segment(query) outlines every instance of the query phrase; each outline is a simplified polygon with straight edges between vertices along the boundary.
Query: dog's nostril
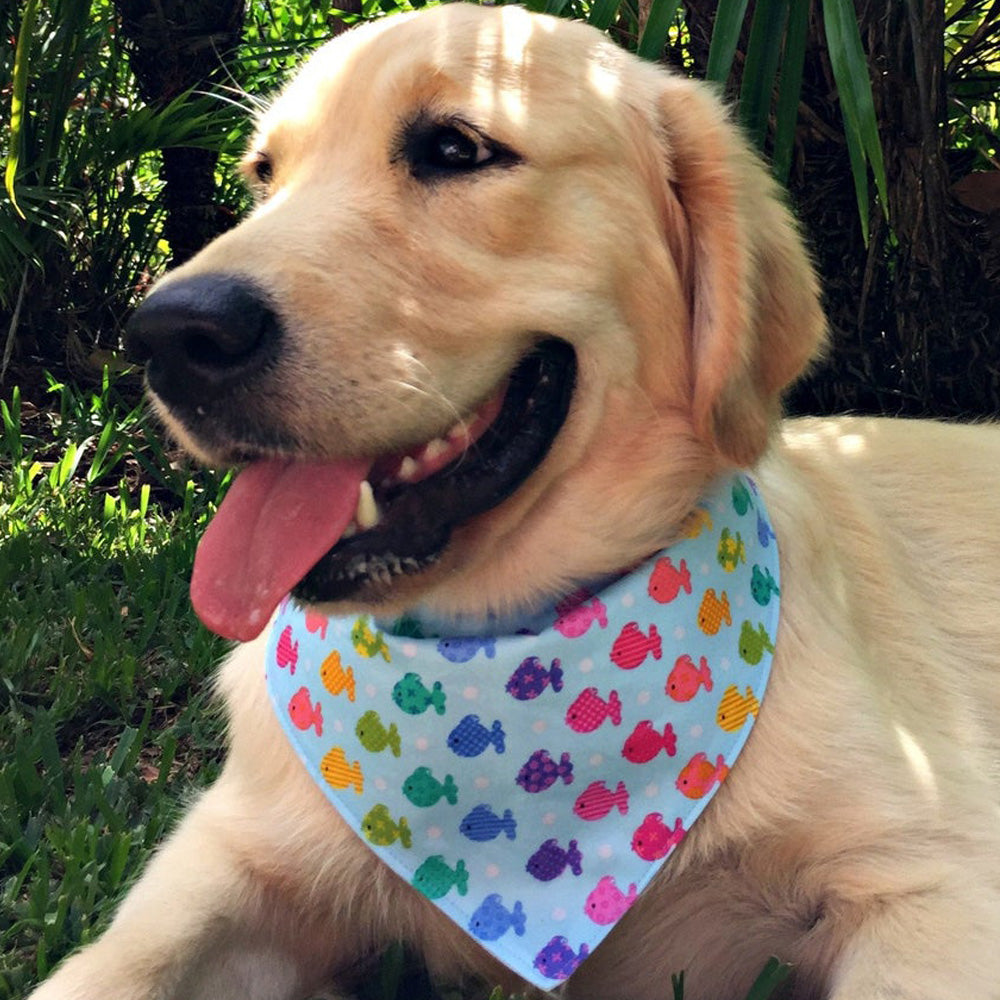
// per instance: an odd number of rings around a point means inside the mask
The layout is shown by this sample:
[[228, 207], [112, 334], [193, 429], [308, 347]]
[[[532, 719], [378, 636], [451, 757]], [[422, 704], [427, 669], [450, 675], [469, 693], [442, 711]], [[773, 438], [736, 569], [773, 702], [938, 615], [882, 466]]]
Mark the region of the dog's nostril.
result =
[[243, 383], [273, 358], [281, 332], [280, 322], [261, 291], [245, 281], [228, 276], [208, 274], [175, 281], [152, 293], [133, 315], [126, 332], [126, 347], [129, 357], [147, 365], [147, 377], [153, 389], [169, 402], [182, 402], [209, 391], [218, 392]]

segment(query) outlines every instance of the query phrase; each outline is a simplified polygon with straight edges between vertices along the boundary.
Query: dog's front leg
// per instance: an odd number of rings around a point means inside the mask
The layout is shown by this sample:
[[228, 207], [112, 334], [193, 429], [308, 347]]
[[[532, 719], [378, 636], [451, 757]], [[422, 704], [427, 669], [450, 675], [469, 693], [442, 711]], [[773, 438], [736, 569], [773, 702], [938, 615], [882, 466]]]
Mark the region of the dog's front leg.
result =
[[[345, 966], [355, 955], [350, 932], [334, 917], [338, 909], [336, 898], [318, 915], [310, 905], [308, 891], [292, 873], [296, 858], [295, 845], [287, 844], [284, 859], [277, 850], [287, 824], [279, 811], [255, 808], [261, 804], [231, 772], [206, 793], [150, 863], [144, 875], [127, 896], [109, 929], [98, 941], [70, 958], [32, 996], [31, 1000], [302, 1000], [335, 975], [338, 954]], [[329, 859], [337, 854], [337, 830], [329, 838]]]
[[844, 947], [834, 973], [828, 1000], [1000, 1000], [1000, 951], [995, 940], [1000, 923], [1000, 894], [992, 881], [975, 882], [964, 880], [939, 889], [917, 891], [902, 897], [874, 901]]

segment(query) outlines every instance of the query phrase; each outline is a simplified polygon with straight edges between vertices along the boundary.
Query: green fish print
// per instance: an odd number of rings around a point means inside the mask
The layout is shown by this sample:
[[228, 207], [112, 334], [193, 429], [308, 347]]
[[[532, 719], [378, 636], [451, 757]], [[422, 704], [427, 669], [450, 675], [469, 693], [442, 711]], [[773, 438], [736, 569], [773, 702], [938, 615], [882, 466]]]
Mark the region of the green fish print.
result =
[[761, 567], [755, 564], [752, 570], [752, 576], [750, 586], [752, 595], [755, 602], [762, 606], [766, 606], [773, 595], [780, 594], [780, 590], [769, 569]]
[[412, 834], [405, 817], [401, 817], [397, 823], [393, 821], [387, 807], [381, 803], [376, 805], [363, 817], [361, 825], [363, 834], [371, 843], [377, 846], [388, 846], [392, 844], [398, 839], [403, 848], [410, 848], [412, 843]]
[[745, 484], [741, 479], [737, 479], [732, 486], [732, 500], [734, 509], [738, 515], [742, 516], [749, 510], [752, 505], [751, 493]]
[[413, 715], [420, 715], [432, 705], [438, 715], [443, 715], [445, 711], [446, 696], [440, 681], [435, 681], [431, 691], [424, 685], [420, 676], [414, 672], [409, 672], [393, 686], [392, 696], [393, 700], [398, 707], [408, 714]]
[[368, 710], [361, 716], [356, 725], [355, 732], [363, 747], [373, 753], [380, 753], [388, 747], [396, 758], [401, 755], [401, 741], [397, 727], [394, 722], [386, 729], [378, 713], [374, 710]]
[[391, 654], [382, 632], [377, 630], [373, 632], [369, 625], [369, 617], [365, 615], [358, 618], [351, 632], [351, 641], [356, 651], [361, 655], [370, 658], [380, 654], [387, 663], [391, 661]]
[[447, 865], [442, 855], [434, 855], [427, 858], [414, 872], [412, 884], [430, 899], [438, 899], [446, 895], [454, 885], [460, 895], [466, 895], [468, 891], [468, 872], [463, 860], [459, 860], [453, 870]]
[[755, 629], [749, 620], [744, 620], [741, 627], [739, 646], [740, 657], [747, 663], [753, 665], [760, 663], [765, 650], [772, 653], [775, 651], [772, 642], [765, 629], [764, 625], [759, 623]]
[[734, 572], [739, 563], [746, 563], [746, 553], [745, 544], [739, 532], [734, 535], [730, 533], [729, 528], [723, 528], [720, 537], [717, 555], [717, 560], [720, 566], [727, 572]]
[[395, 636], [420, 639], [425, 638], [424, 632], [421, 623], [416, 619], [406, 614], [404, 614], [392, 624], [390, 632]]
[[405, 781], [402, 789], [404, 794], [411, 803], [417, 807], [426, 808], [434, 806], [443, 796], [450, 805], [456, 804], [458, 795], [458, 789], [451, 774], [446, 775], [443, 783], [434, 777], [430, 769], [424, 765], [416, 769]]

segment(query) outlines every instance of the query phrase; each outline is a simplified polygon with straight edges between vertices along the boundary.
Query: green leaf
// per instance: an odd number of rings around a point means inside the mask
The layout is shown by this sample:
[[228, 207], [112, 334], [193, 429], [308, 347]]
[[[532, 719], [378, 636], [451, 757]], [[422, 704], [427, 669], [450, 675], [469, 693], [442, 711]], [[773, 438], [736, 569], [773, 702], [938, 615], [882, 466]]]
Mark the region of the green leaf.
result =
[[758, 0], [754, 13], [743, 72], [739, 108], [740, 119], [754, 146], [762, 150], [764, 146], [773, 91], [781, 51], [788, 6], [788, 0]]
[[777, 958], [773, 957], [768, 961], [755, 981], [747, 995], [746, 1000], [768, 1000], [778, 986], [786, 980], [791, 973], [792, 966], [781, 963]]
[[590, 24], [603, 31], [607, 30], [613, 22], [622, 0], [596, 0], [591, 8], [588, 20]]
[[748, 0], [720, 0], [713, 28], [706, 73], [706, 79], [724, 86], [730, 73], [746, 11]]
[[637, 53], [640, 57], [655, 61], [661, 58], [668, 39], [669, 31], [675, 20], [679, 0], [652, 0], [649, 16], [638, 45]]
[[810, 0], [791, 0], [786, 30], [778, 97], [775, 115], [776, 120], [772, 159], [773, 174], [780, 183], [787, 184], [790, 173], [791, 163], [801, 90], [808, 29]]
[[5, 185], [12, 204], [20, 216], [25, 217], [18, 205], [15, 190], [15, 184], [20, 156], [21, 139], [24, 123], [24, 115], [29, 63], [29, 52], [33, 37], [38, 4], [38, 0], [27, 0], [16, 45], [12, 86], [8, 155], [5, 173]]

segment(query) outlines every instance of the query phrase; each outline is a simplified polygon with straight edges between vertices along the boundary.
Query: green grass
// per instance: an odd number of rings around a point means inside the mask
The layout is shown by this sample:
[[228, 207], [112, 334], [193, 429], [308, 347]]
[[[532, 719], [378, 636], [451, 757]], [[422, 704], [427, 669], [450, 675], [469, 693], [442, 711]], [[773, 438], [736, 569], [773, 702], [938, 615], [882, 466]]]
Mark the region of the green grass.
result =
[[[187, 795], [210, 782], [221, 764], [222, 721], [211, 701], [208, 678], [227, 645], [198, 624], [190, 608], [187, 587], [196, 541], [225, 489], [226, 479], [191, 469], [159, 443], [158, 431], [135, 399], [137, 388], [127, 377], [117, 383], [105, 376], [103, 384], [87, 392], [51, 381], [43, 398], [23, 402], [16, 390], [0, 403], [0, 1000], [22, 996], [66, 954], [97, 936], [152, 849], [176, 820]], [[400, 948], [390, 948], [365, 983], [358, 1000], [463, 1000], [455, 991], [435, 991], [418, 962]], [[771, 963], [761, 974], [747, 1000], [768, 1000], [786, 968]], [[673, 981], [672, 1000], [683, 1000], [683, 976]], [[505, 1000], [497, 989], [489, 1000]]]

